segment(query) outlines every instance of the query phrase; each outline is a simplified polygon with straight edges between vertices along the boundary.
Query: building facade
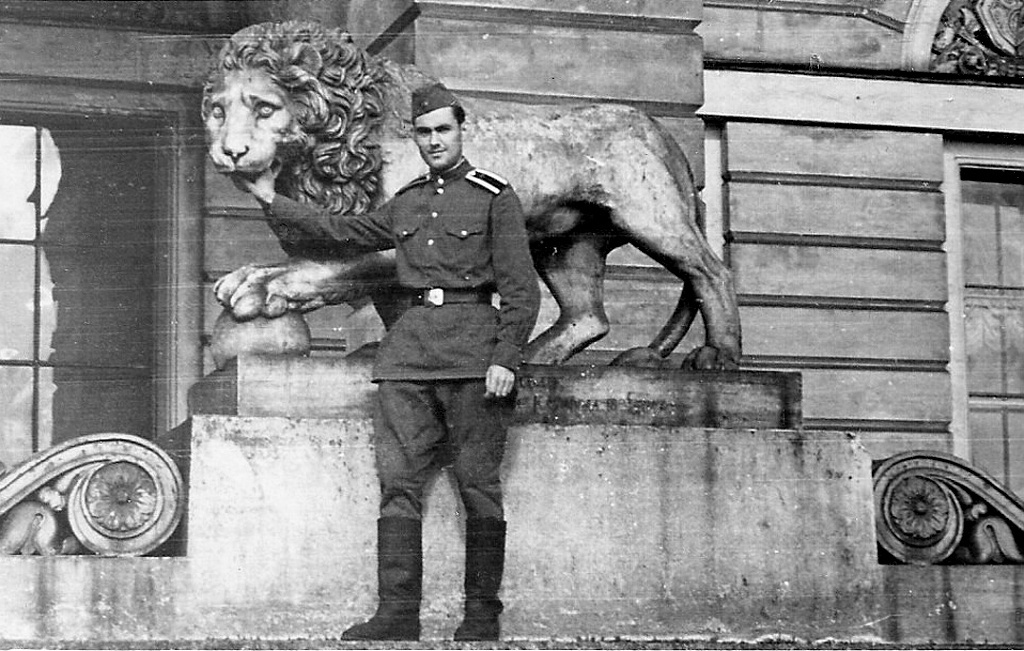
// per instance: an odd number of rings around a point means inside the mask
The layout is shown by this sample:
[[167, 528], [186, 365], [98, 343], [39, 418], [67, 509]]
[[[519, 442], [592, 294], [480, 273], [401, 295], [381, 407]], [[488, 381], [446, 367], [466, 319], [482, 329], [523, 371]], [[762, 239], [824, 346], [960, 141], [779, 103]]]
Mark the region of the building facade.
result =
[[[1024, 417], [1024, 111], [1020, 1], [775, 2], [645, 0], [301, 1], [288, 2], [8, 2], [0, 4], [0, 138], [8, 155], [0, 239], [7, 309], [0, 352], [4, 414], [0, 460], [9, 465], [54, 442], [95, 431], [123, 431], [150, 437], [185, 420], [187, 387], [213, 368], [206, 349], [218, 309], [209, 290], [216, 278], [242, 263], [282, 258], [255, 205], [206, 167], [197, 106], [205, 73], [224, 35], [258, 20], [309, 17], [346, 27], [369, 51], [416, 64], [462, 94], [530, 102], [626, 102], [654, 115], [681, 143], [703, 188], [708, 238], [736, 272], [747, 369], [798, 370], [804, 375], [804, 419], [809, 429], [857, 432], [874, 459], [920, 447], [954, 452], [1024, 494], [1023, 447], [1015, 429]], [[575, 363], [605, 363], [616, 351], [646, 343], [673, 309], [679, 281], [638, 252], [622, 248], [611, 255], [605, 294], [613, 330]], [[338, 355], [379, 337], [383, 328], [370, 306], [332, 308], [310, 315], [315, 355]], [[546, 298], [539, 328], [556, 317], [554, 302]]]

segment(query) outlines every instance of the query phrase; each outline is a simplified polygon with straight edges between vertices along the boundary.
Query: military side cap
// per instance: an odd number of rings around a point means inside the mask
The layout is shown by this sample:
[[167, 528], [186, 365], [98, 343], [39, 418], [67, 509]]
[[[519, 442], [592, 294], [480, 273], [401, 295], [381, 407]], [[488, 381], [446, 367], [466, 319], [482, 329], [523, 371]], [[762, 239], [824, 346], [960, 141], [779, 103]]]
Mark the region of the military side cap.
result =
[[412, 94], [412, 119], [440, 108], [458, 106], [459, 102], [453, 93], [440, 83], [434, 83], [414, 90]]

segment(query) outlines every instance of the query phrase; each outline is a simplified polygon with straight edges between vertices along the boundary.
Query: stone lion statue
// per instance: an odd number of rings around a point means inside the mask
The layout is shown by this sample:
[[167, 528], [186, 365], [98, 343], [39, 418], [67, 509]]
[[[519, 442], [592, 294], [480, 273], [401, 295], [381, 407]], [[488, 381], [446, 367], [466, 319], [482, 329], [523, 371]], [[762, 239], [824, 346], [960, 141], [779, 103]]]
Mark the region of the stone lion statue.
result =
[[[560, 364], [606, 334], [610, 326], [603, 307], [603, 280], [607, 254], [617, 247], [630, 243], [677, 276], [682, 283], [679, 301], [671, 317], [649, 345], [622, 353], [616, 363], [659, 367], [685, 335], [699, 311], [705, 326], [705, 344], [686, 355], [684, 368], [736, 369], [741, 354], [740, 327], [731, 272], [709, 247], [700, 230], [700, 206], [688, 161], [673, 139], [643, 112], [621, 105], [534, 105], [463, 97], [466, 113], [464, 148], [467, 160], [508, 177], [523, 202], [536, 269], [561, 309], [556, 323], [529, 343], [525, 358], [531, 363]], [[210, 157], [217, 170], [228, 175], [255, 175], [273, 165], [281, 166], [276, 188], [279, 194], [344, 215], [373, 210], [425, 169], [411, 140], [410, 90], [434, 81], [418, 70], [365, 54], [343, 31], [303, 22], [257, 24], [239, 31], [224, 45], [204, 93], [202, 107]], [[371, 300], [387, 328], [400, 316], [387, 297], [396, 284], [393, 252], [363, 253], [331, 249], [326, 242], [322, 249], [296, 252], [283, 264], [245, 266], [220, 279], [214, 291], [236, 321], [275, 318], [328, 305]], [[287, 123], [270, 125], [262, 116], [268, 102], [286, 110]]]

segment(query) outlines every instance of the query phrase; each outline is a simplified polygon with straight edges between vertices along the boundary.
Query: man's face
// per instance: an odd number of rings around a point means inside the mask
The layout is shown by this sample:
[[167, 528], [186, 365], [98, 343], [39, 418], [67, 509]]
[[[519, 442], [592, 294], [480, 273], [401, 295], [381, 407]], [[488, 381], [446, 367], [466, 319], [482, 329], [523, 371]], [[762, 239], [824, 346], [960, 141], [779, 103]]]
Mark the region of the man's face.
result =
[[455, 117], [454, 109], [450, 107], [443, 107], [419, 116], [414, 120], [414, 138], [421, 156], [431, 170], [437, 172], [448, 170], [459, 162], [462, 156], [462, 129]]

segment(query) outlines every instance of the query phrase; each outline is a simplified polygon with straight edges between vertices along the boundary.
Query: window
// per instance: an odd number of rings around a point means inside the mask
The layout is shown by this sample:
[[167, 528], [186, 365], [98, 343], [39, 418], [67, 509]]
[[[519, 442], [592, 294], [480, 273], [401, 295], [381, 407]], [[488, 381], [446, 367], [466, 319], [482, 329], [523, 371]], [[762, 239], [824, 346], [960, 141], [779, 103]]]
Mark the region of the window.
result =
[[84, 118], [5, 120], [0, 129], [0, 225], [0, 302], [0, 414], [0, 462], [10, 465], [43, 448], [83, 434], [114, 431], [153, 437], [155, 421], [154, 395], [155, 209], [153, 133], [137, 126]]
[[982, 468], [1014, 492], [1024, 495], [1024, 147], [1011, 144], [988, 144], [947, 140], [944, 184], [949, 281], [950, 355], [953, 407], [951, 452]]
[[3, 409], [2, 423], [3, 459], [16, 460], [24, 457], [41, 446], [40, 433], [52, 430], [51, 408], [53, 391], [52, 376], [40, 362], [49, 358], [52, 351], [52, 338], [55, 316], [49, 267], [38, 243], [45, 226], [43, 216], [51, 205], [60, 177], [60, 160], [48, 130], [30, 127], [0, 126], [0, 150], [8, 153], [0, 162], [0, 272], [5, 281], [0, 287], [0, 299], [6, 308], [0, 313], [0, 403]]
[[961, 220], [963, 248], [964, 306], [963, 314], [968, 402], [968, 422], [972, 460], [1019, 490], [1024, 487], [1024, 171], [965, 167], [961, 172]]

